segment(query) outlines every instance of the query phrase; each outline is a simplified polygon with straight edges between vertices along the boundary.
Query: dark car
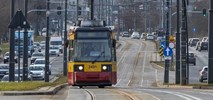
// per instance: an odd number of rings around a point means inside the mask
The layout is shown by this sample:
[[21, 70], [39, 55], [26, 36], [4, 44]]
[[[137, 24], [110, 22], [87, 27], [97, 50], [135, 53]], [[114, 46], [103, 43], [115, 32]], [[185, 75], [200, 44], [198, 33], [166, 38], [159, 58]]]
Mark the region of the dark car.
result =
[[204, 50], [208, 50], [208, 42], [201, 42], [199, 46], [198, 44], [198, 51]]
[[191, 64], [196, 65], [196, 57], [194, 53], [189, 53], [188, 56], [188, 63]]
[[199, 40], [199, 38], [193, 38], [191, 39], [189, 45], [190, 43], [190, 47], [195, 46], [196, 46], [196, 45]]

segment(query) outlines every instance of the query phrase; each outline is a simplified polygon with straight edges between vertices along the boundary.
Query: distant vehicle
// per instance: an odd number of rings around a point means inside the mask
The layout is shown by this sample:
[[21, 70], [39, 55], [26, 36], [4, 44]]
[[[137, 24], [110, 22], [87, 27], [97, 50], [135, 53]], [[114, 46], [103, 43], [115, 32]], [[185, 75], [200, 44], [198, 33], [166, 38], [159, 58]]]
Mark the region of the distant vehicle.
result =
[[[9, 54], [10, 56], [9, 52], [6, 52], [4, 55], [4, 63], [10, 62], [9, 61]], [[18, 59], [17, 54], [16, 52], [15, 55], [14, 59], [16, 63], [18, 63]]]
[[[20, 34], [19, 33], [18, 31], [15, 31], [15, 50], [18, 54], [19, 43], [20, 41], [20, 55], [23, 55], [24, 49], [24, 30], [22, 30], [21, 29]], [[33, 47], [34, 37], [34, 31], [32, 30], [28, 30], [28, 45], [27, 43], [28, 47], [28, 57], [30, 57], [34, 49]], [[20, 36], [20, 37], [19, 39], [19, 34]]]
[[40, 58], [44, 58], [45, 56], [43, 53], [39, 52], [34, 52], [32, 55], [31, 59], [31, 63], [33, 63], [36, 59]]
[[40, 79], [44, 80], [45, 75], [45, 71], [43, 66], [31, 65], [30, 64], [29, 70], [29, 74], [32, 79]]
[[208, 42], [208, 37], [203, 37], [201, 41], [204, 42]]
[[44, 49], [46, 44], [46, 41], [41, 41], [40, 44], [41, 49]]
[[139, 32], [133, 32], [131, 36], [132, 39], [140, 39], [140, 37]]
[[55, 46], [53, 47], [58, 47], [60, 52], [63, 53], [63, 48], [62, 50], [63, 46], [62, 48], [63, 42], [62, 37], [51, 37], [50, 40], [50, 45]]
[[208, 66], [204, 66], [200, 71], [199, 69], [199, 75], [200, 73], [199, 77], [200, 75], [199, 81], [202, 82], [204, 81], [202, 80], [207, 80], [208, 76]]
[[200, 42], [200, 43], [197, 48], [198, 51], [204, 50], [208, 50], [208, 42]]
[[46, 36], [46, 30], [48, 29], [44, 28], [43, 28], [41, 32], [42, 37], [43, 36]]
[[[32, 63], [32, 65], [41, 66], [44, 68], [45, 68], [45, 59], [43, 58], [39, 59], [41, 58], [37, 59], [33, 62], [35, 63]], [[51, 75], [51, 65], [49, 63], [49, 75]]]
[[[9, 82], [9, 75], [4, 75], [2, 79], [1, 78], [1, 82]], [[15, 75], [15, 79], [14, 77], [16, 83], [17, 81], [18, 83], [18, 80], [22, 81], [22, 78], [20, 77], [17, 76], [19, 75]]]
[[198, 38], [192, 38], [190, 41], [190, 46], [189, 44], [190, 47], [195, 46], [196, 46], [197, 42], [201, 40]]
[[125, 30], [122, 34], [122, 37], [129, 37], [130, 36], [128, 32], [126, 31]]
[[191, 64], [196, 65], [196, 55], [193, 53], [189, 53], [188, 58], [188, 63]]
[[9, 64], [0, 64], [0, 79], [9, 72]]
[[51, 55], [55, 55], [60, 56], [60, 48], [58, 46], [54, 46], [52, 44], [49, 48], [49, 54]]
[[142, 39], [146, 39], [146, 33], [142, 33], [140, 38]]
[[147, 34], [146, 40], [154, 40], [154, 35], [152, 34]]

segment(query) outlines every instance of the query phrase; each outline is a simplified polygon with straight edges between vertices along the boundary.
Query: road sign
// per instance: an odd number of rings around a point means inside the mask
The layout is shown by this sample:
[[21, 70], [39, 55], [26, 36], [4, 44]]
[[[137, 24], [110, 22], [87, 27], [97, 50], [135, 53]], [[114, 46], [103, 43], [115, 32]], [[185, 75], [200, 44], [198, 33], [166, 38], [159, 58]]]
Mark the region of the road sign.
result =
[[30, 28], [30, 26], [28, 22], [24, 16], [21, 10], [17, 11], [15, 15], [9, 25], [9, 28], [15, 29], [16, 28]]
[[169, 40], [169, 42], [175, 42], [174, 36], [172, 35], [170, 35]]
[[164, 48], [163, 52], [164, 56], [171, 56], [173, 54], [173, 50], [169, 47], [165, 47], [167, 48]]
[[170, 42], [169, 45], [169, 47], [173, 49], [175, 46], [176, 45], [172, 42]]
[[161, 43], [161, 47], [164, 48], [165, 48], [166, 44], [166, 41], [162, 41]]
[[163, 56], [163, 47], [160, 47], [159, 50], [159, 55], [162, 56]]

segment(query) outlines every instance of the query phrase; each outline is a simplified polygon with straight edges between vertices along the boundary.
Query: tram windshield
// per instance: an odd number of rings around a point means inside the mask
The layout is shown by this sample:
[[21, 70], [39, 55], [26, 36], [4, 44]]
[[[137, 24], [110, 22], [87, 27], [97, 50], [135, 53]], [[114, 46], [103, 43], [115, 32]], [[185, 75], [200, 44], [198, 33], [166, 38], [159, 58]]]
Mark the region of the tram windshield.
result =
[[110, 44], [109, 43], [111, 42], [107, 39], [78, 39], [80, 40], [76, 40], [76, 44], [75, 47], [76, 45], [75, 49], [76, 48], [74, 52], [75, 52], [74, 59], [76, 61], [98, 61], [96, 62], [101, 61], [111, 61], [112, 59], [112, 54], [111, 49], [112, 49]]

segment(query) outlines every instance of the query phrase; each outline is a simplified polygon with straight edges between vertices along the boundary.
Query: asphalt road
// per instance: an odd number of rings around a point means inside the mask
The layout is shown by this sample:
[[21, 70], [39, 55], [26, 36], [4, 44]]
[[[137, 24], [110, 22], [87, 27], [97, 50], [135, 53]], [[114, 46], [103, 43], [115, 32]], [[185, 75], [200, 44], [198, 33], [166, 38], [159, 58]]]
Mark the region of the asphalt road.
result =
[[[151, 61], [156, 60], [156, 47], [154, 43], [150, 41], [139, 40], [127, 38], [120, 38], [119, 42], [123, 45], [117, 49], [118, 67], [118, 83], [111, 87], [107, 87], [103, 89], [96, 87], [84, 87], [82, 90], [77, 87], [68, 86], [60, 91], [56, 95], [52, 95], [18, 96], [0, 96], [1, 100], [30, 100], [28, 99], [35, 100], [72, 100], [70, 99], [79, 100], [212, 100], [213, 96], [213, 90], [188, 89], [190, 88], [174, 88], [156, 87], [156, 83], [157, 84], [163, 83], [164, 69], [159, 67], [153, 66], [148, 62]], [[205, 56], [203, 59], [202, 57], [205, 52], [201, 52], [201, 55], [198, 55], [197, 64], [198, 65], [194, 66], [190, 66], [190, 82], [198, 82], [196, 70], [200, 68], [196, 66], [202, 66], [206, 63], [201, 61], [205, 61]], [[62, 56], [55, 58], [54, 60], [55, 70], [61, 68], [62, 62]], [[174, 75], [175, 75], [174, 71], [170, 71], [169, 82], [174, 84]], [[194, 50], [191, 47], [190, 50]], [[195, 52], [198, 54], [200, 52]]]

